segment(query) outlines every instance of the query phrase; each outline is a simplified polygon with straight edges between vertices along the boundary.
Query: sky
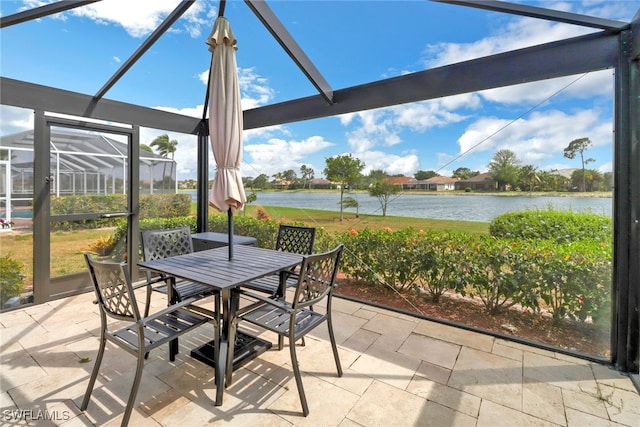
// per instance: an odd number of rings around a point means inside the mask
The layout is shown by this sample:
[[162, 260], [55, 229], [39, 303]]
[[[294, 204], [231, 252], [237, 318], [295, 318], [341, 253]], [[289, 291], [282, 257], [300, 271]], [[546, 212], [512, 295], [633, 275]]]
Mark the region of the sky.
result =
[[[408, 176], [429, 169], [447, 177], [460, 166], [485, 173], [495, 151], [505, 148], [515, 152], [523, 165], [532, 165], [541, 170], [580, 168], [580, 160], [563, 158], [564, 148], [574, 139], [588, 137], [594, 145], [585, 154], [596, 161], [587, 166], [605, 173], [612, 170], [613, 113], [613, 69], [337, 116], [245, 131], [242, 176], [272, 175], [292, 168], [298, 174], [302, 164], [312, 168], [321, 179], [327, 158], [348, 153], [365, 163], [364, 174], [375, 169]], [[590, 33], [595, 29], [428, 1], [271, 1], [266, 2], [334, 90], [493, 54]], [[0, 76], [94, 95], [177, 5], [180, 0], [104, 0], [87, 6], [0, 30]], [[106, 98], [201, 118], [211, 55], [205, 43], [218, 12], [218, 1], [198, 0], [106, 94]], [[242, 1], [227, 1], [225, 12], [238, 41], [237, 59], [243, 110], [318, 94], [312, 85]], [[610, 0], [519, 2], [523, 4], [629, 22], [640, 9], [640, 1]], [[177, 141], [178, 180], [196, 178], [196, 137], [157, 129], [142, 128], [141, 142], [147, 144], [164, 132]], [[33, 112], [0, 106], [0, 136], [33, 128]], [[52, 1], [28, 0], [0, 0], [0, 17]]]

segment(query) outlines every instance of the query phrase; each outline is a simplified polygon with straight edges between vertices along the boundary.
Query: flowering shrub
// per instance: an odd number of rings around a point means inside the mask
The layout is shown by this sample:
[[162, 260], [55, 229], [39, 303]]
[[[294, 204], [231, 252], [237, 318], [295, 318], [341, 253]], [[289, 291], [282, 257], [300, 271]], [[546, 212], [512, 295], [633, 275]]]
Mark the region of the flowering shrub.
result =
[[[611, 302], [612, 266], [612, 245], [610, 240], [578, 239], [567, 241], [563, 239], [543, 239], [539, 232], [536, 238], [505, 237], [408, 229], [392, 230], [355, 229], [331, 234], [317, 227], [314, 252], [323, 252], [331, 249], [341, 242], [345, 245], [340, 270], [347, 277], [377, 286], [390, 286], [400, 292], [418, 289], [437, 302], [447, 291], [478, 298], [484, 305], [488, 313], [495, 314], [516, 304], [535, 311], [546, 310], [557, 320], [566, 318], [597, 323], [608, 320]], [[279, 224], [271, 220], [235, 216], [233, 229], [236, 234], [256, 237], [259, 247], [273, 248]], [[140, 229], [170, 228], [188, 225], [195, 233], [195, 217], [175, 217], [140, 221]], [[209, 231], [227, 232], [227, 217], [223, 215], [209, 216]], [[122, 225], [116, 229], [116, 240], [121, 241], [126, 235], [126, 227]]]
[[526, 246], [504, 240], [500, 240], [487, 236], [479, 236], [478, 240], [473, 242], [459, 252], [461, 256], [459, 262], [464, 275], [464, 282], [456, 290], [462, 294], [480, 298], [488, 312], [493, 315], [497, 314], [500, 310], [518, 304], [528, 307], [537, 307], [538, 296], [532, 283], [535, 277], [535, 266]]
[[538, 245], [536, 256], [539, 275], [537, 284], [541, 298], [556, 321], [568, 317], [578, 320], [584, 321], [590, 318], [594, 323], [607, 322], [610, 309], [610, 298], [612, 279], [612, 246], [591, 240], [586, 240], [558, 245], [551, 243]]
[[433, 302], [439, 302], [441, 296], [450, 291], [462, 288], [465, 281], [465, 276], [464, 271], [461, 267], [460, 262], [464, 257], [464, 251], [470, 240], [471, 236], [463, 233], [450, 233], [428, 232], [421, 231], [420, 234], [425, 241], [425, 245], [428, 249], [425, 254], [428, 258], [428, 260], [420, 271], [419, 276], [423, 288], [430, 296]]
[[534, 311], [547, 310], [557, 321], [568, 317], [576, 320], [597, 322], [607, 319], [610, 307], [612, 245], [608, 243], [589, 240], [559, 243], [551, 240], [501, 239], [489, 236], [405, 229], [396, 231], [363, 229], [340, 233], [335, 237], [346, 245], [340, 271], [353, 279], [369, 283], [373, 286], [391, 286], [400, 292], [416, 287], [422, 289], [435, 303], [448, 291], [480, 299], [489, 314], [494, 315], [507, 308], [517, 304]]

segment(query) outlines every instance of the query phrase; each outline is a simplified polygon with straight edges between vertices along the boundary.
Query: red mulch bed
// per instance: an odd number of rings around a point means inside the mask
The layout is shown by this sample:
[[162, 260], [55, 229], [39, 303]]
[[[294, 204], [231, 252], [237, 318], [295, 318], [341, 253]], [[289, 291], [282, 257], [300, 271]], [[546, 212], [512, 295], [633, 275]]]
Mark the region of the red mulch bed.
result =
[[592, 325], [569, 321], [563, 321], [559, 324], [553, 324], [551, 317], [512, 308], [493, 316], [488, 314], [482, 304], [462, 297], [447, 295], [443, 296], [438, 303], [433, 303], [427, 295], [419, 295], [413, 292], [406, 292], [401, 295], [386, 286], [369, 284], [341, 278], [335, 292], [336, 295], [348, 296], [377, 303], [381, 305], [453, 322], [509, 336], [518, 337], [559, 348], [599, 357], [608, 357], [610, 353], [609, 333], [596, 328]]

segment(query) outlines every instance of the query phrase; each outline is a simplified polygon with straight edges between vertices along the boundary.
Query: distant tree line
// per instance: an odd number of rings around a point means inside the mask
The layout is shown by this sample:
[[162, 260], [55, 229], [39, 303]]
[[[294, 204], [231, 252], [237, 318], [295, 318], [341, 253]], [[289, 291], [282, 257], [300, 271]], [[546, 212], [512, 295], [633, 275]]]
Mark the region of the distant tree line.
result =
[[[564, 150], [564, 157], [571, 159], [579, 158], [581, 167], [572, 172], [570, 177], [564, 176], [555, 170], [543, 171], [532, 165], [524, 165], [513, 151], [506, 149], [496, 151], [487, 166], [488, 172], [497, 185], [498, 191], [539, 191], [543, 192], [570, 191], [607, 191], [611, 189], [613, 181], [612, 173], [602, 173], [596, 170], [586, 168], [587, 164], [595, 162], [595, 159], [585, 157], [585, 152], [593, 145], [589, 138], [579, 138], [570, 142]], [[343, 208], [356, 209], [356, 217], [360, 206], [356, 199], [344, 194], [352, 190], [365, 190], [379, 201], [382, 215], [386, 216], [387, 208], [394, 195], [402, 191], [402, 185], [393, 179], [406, 176], [401, 174], [393, 175], [379, 169], [371, 170], [368, 175], [361, 174], [366, 164], [350, 154], [327, 158], [323, 174], [332, 186], [340, 190], [340, 219], [343, 220]], [[299, 189], [312, 188], [311, 183], [315, 176], [315, 169], [303, 164], [297, 172], [291, 169], [275, 173], [270, 177], [264, 173], [254, 177], [243, 177], [244, 186], [254, 195], [256, 190], [273, 189]], [[464, 180], [472, 178], [481, 173], [465, 167], [459, 167], [453, 171], [452, 177]], [[416, 180], [421, 181], [440, 176], [435, 170], [419, 170], [413, 175]], [[182, 181], [181, 188], [195, 188], [195, 180]]]

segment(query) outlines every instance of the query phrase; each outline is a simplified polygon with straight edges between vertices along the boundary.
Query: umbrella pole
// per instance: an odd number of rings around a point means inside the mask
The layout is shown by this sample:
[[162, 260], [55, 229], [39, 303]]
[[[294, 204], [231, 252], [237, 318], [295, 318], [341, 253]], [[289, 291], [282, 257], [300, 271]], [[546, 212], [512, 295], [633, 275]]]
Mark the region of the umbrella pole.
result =
[[233, 238], [234, 234], [233, 225], [233, 213], [231, 208], [229, 208], [228, 211], [228, 244], [229, 260], [233, 259]]

